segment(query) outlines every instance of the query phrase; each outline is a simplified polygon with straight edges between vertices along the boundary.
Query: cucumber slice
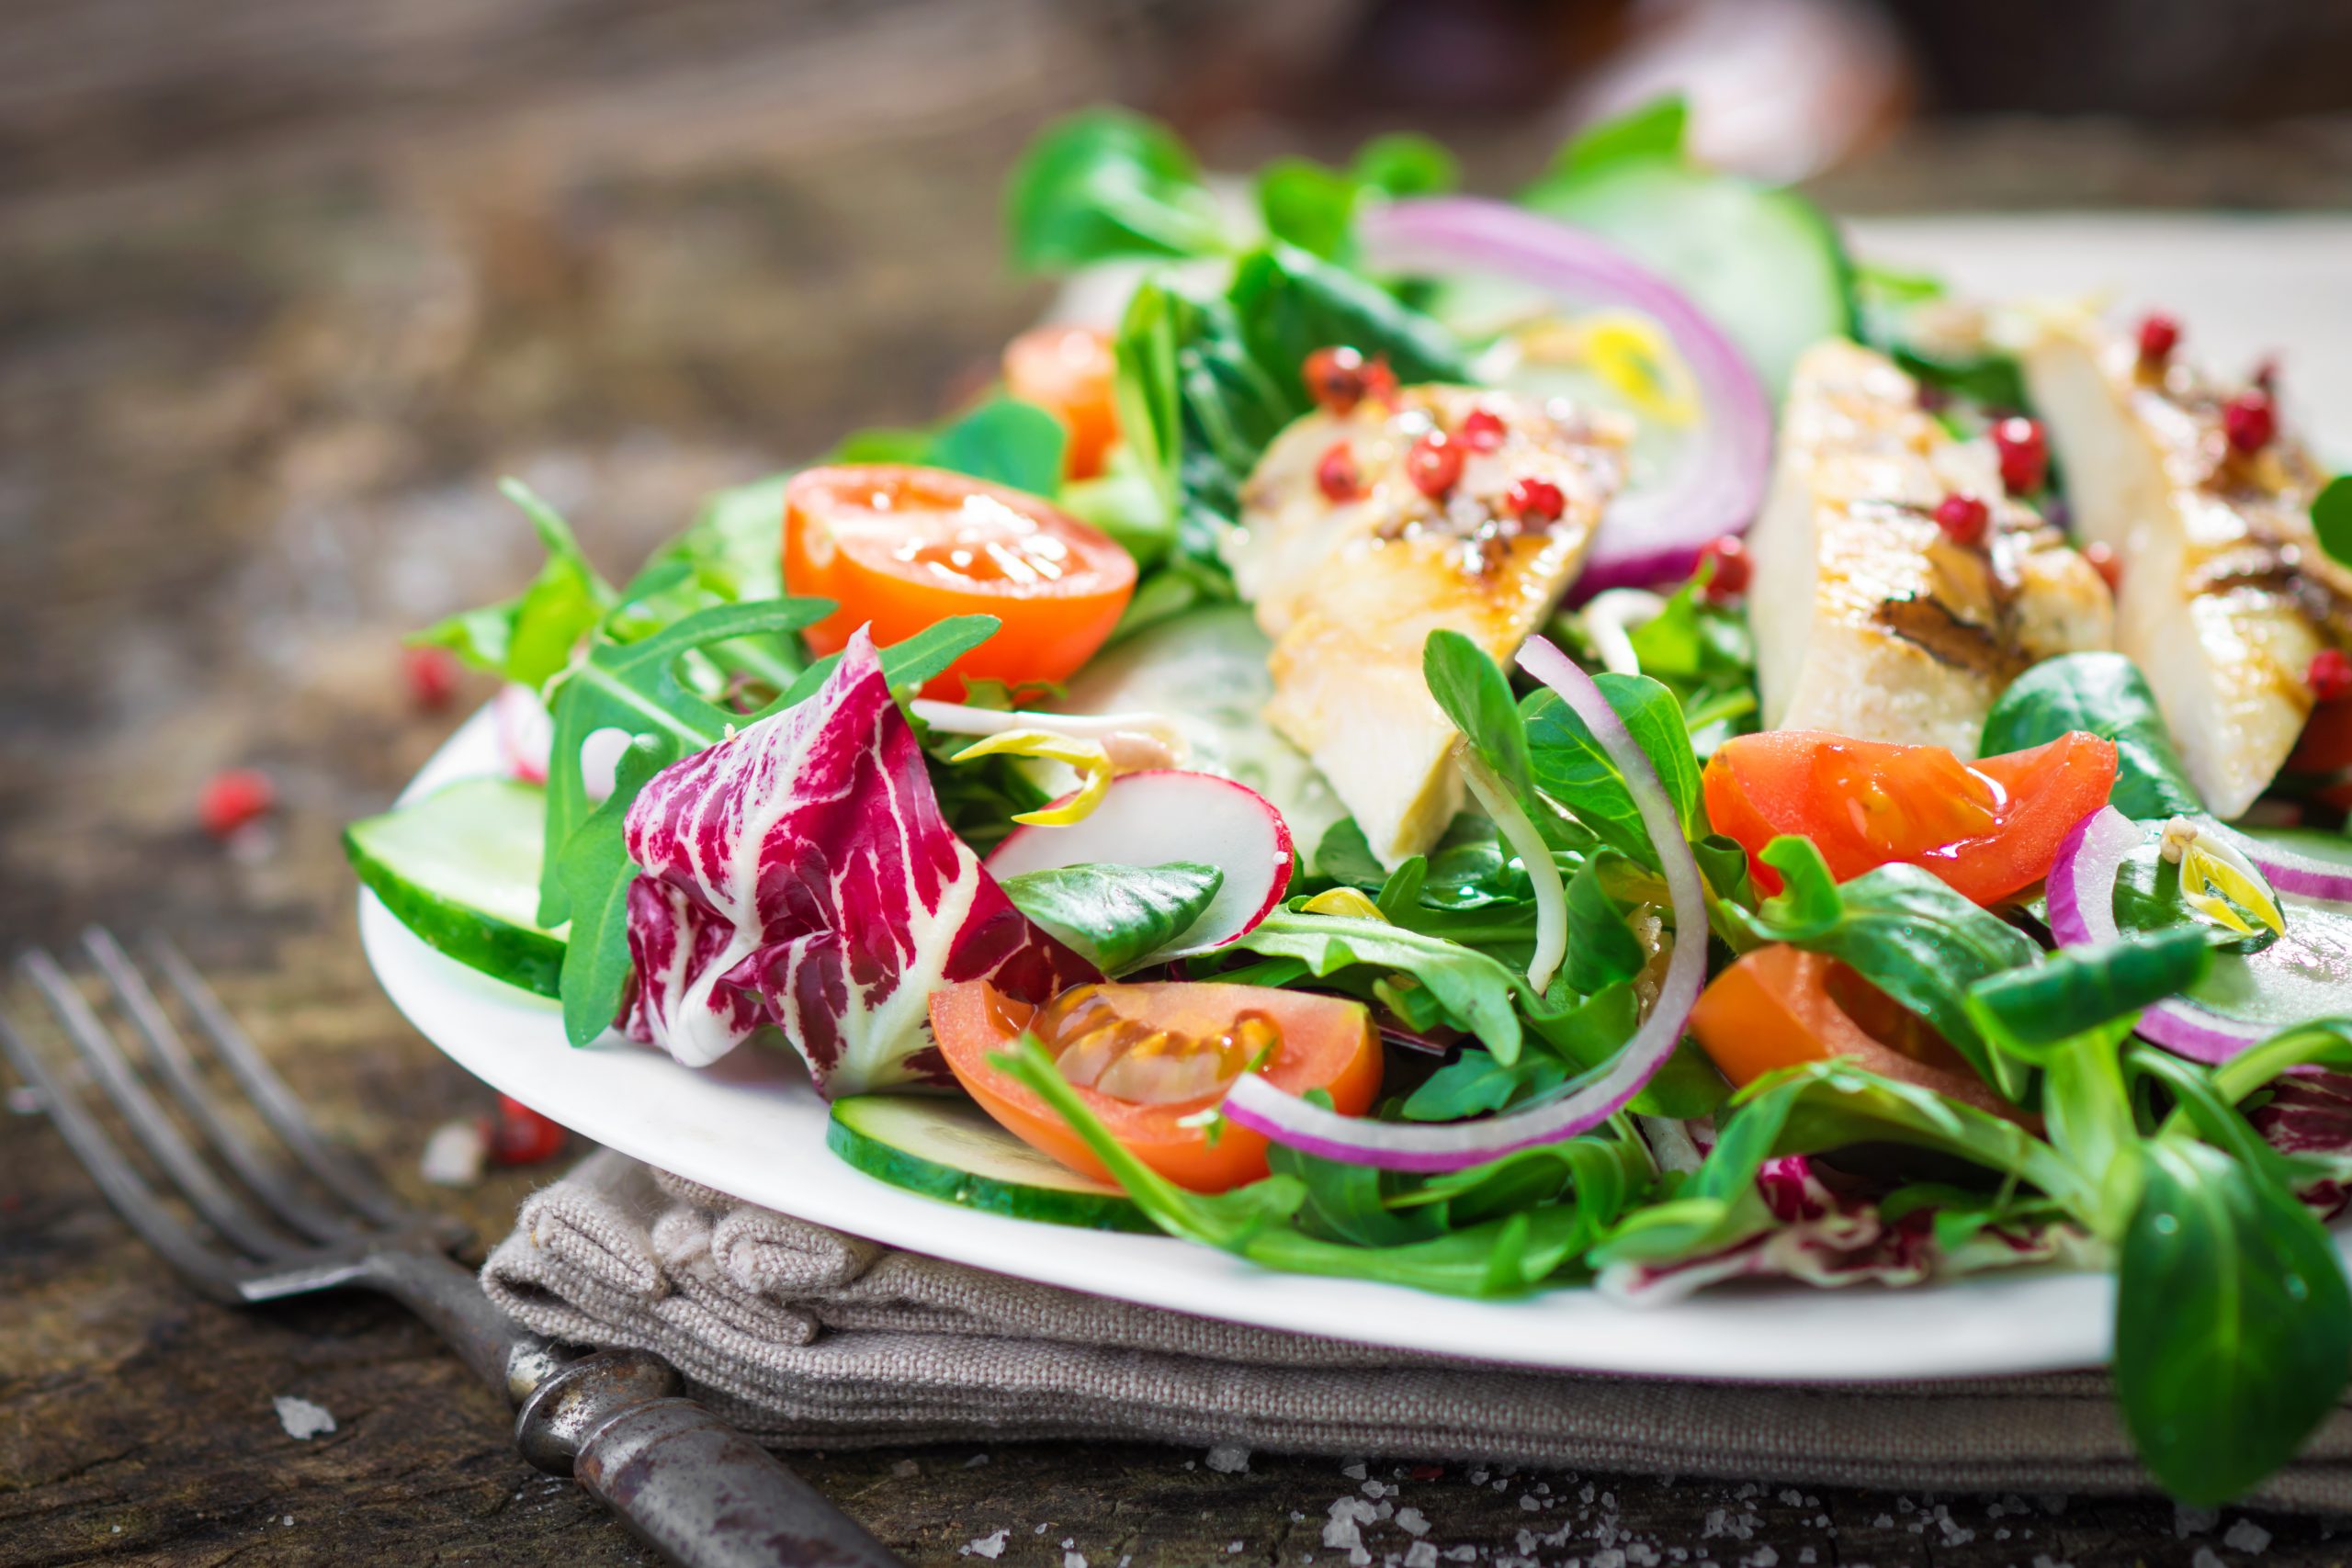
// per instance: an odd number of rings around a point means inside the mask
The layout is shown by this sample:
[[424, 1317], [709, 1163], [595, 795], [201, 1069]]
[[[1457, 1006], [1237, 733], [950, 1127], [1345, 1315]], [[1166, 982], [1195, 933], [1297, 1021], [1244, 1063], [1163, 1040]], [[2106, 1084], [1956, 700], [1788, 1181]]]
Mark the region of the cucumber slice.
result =
[[460, 780], [424, 798], [351, 825], [343, 836], [346, 853], [359, 878], [401, 922], [435, 950], [500, 980], [549, 998], [556, 998], [565, 941], [535, 922], [545, 816], [544, 791], [538, 786], [504, 777]]
[[[1312, 847], [1345, 813], [1329, 786], [1306, 758], [1267, 724], [1261, 713], [1273, 694], [1266, 660], [1272, 647], [1246, 606], [1222, 605], [1187, 613], [1146, 629], [1113, 647], [1079, 673], [1053, 706], [1070, 713], [1158, 712], [1179, 721], [1193, 750], [1186, 766], [1230, 777], [1263, 796], [1282, 814], [1296, 844]], [[1057, 794], [1074, 786], [1075, 775], [1058, 764], [1037, 764], [1033, 773], [1042, 787]]]
[[834, 1101], [827, 1135], [828, 1146], [848, 1164], [893, 1185], [987, 1212], [1020, 1218], [1097, 1229], [1148, 1232], [1157, 1229], [1119, 1190], [1074, 1172], [1011, 1134], [969, 1101], [874, 1093]]
[[1818, 340], [1855, 333], [1851, 264], [1833, 223], [1800, 194], [1690, 166], [1676, 157], [1625, 159], [1546, 180], [1522, 197], [1535, 210], [1601, 235], [1675, 282], [1744, 349], [1774, 392], [1784, 391], [1798, 355]]
[[[2206, 976], [2183, 993], [2183, 998], [2245, 1032], [2251, 1040], [2301, 1023], [2344, 1014], [2352, 987], [2352, 906], [2283, 892], [2276, 895], [2287, 926], [2284, 935], [2219, 950]], [[2162, 862], [2154, 839], [2126, 860], [2115, 890], [2118, 922], [2125, 930], [2163, 929], [2189, 918], [2178, 897], [2177, 872]], [[2352, 865], [2352, 843], [2335, 835], [2302, 829], [2253, 829], [2247, 837], [2297, 854]]]

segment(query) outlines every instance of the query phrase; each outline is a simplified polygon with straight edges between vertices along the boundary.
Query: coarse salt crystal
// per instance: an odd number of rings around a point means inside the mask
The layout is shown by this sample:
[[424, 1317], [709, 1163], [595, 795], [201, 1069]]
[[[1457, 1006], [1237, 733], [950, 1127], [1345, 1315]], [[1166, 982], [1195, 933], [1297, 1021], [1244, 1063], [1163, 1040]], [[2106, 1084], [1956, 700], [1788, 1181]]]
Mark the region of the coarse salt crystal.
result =
[[2273, 1539], [2271, 1533], [2252, 1520], [2242, 1517], [2234, 1522], [2222, 1537], [2223, 1544], [2233, 1550], [2252, 1554], [2259, 1554], [2265, 1551]]
[[336, 1422], [324, 1407], [305, 1399], [290, 1396], [278, 1396], [273, 1401], [278, 1418], [287, 1434], [300, 1441], [336, 1431]]

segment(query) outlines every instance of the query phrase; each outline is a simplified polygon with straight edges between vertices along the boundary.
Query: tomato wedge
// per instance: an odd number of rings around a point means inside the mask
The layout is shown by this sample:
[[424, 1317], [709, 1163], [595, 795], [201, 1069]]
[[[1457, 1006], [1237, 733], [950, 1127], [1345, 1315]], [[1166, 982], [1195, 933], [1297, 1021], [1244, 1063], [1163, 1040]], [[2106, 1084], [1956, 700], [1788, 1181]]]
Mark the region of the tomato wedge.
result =
[[2114, 743], [2078, 730], [2027, 750], [1962, 763], [1944, 748], [1861, 741], [1821, 731], [1784, 730], [1736, 738], [1717, 750], [1702, 774], [1704, 804], [1711, 825], [1746, 848], [1758, 886], [1777, 893], [1781, 878], [1756, 857], [1772, 837], [1800, 833], [1815, 841], [1833, 874], [1841, 881], [1883, 864], [1900, 862], [1920, 865], [1976, 903], [1993, 904], [2044, 878], [2067, 831], [2109, 799], [2118, 764]]
[[1067, 478], [1081, 480], [1102, 473], [1105, 454], [1119, 434], [1115, 407], [1115, 361], [1109, 334], [1099, 328], [1068, 324], [1039, 326], [1012, 340], [1004, 352], [1001, 367], [1008, 394], [1044, 408], [1061, 422], [1068, 434], [1064, 466]]
[[929, 998], [933, 1035], [958, 1081], [994, 1119], [1025, 1141], [1074, 1169], [1106, 1180], [1109, 1174], [1061, 1117], [1022, 1084], [986, 1060], [1026, 1029], [1034, 1031], [1091, 1109], [1125, 1147], [1166, 1179], [1195, 1191], [1221, 1191], [1267, 1175], [1266, 1142], [1261, 1134], [1226, 1122], [1212, 1139], [1206, 1122], [1232, 1079], [1263, 1056], [1265, 1077], [1291, 1093], [1325, 1089], [1341, 1114], [1363, 1114], [1379, 1091], [1382, 1052], [1366, 1008], [1346, 998], [1230, 984], [1182, 982], [1089, 985], [1072, 987], [1039, 1009], [1008, 997], [981, 980], [941, 989]]
[[925, 694], [955, 700], [969, 679], [992, 678], [1015, 685], [1062, 681], [1075, 672], [1105, 640], [1133, 592], [1136, 569], [1131, 557], [1107, 536], [1035, 496], [941, 469], [902, 465], [813, 468], [796, 476], [786, 489], [784, 572], [790, 592], [833, 600], [841, 608], [804, 634], [819, 653], [835, 651], [863, 625], [886, 647], [955, 615], [985, 614], [1000, 618], [1002, 628], [926, 685]]
[[1990, 1089], [1939, 1034], [1850, 969], [1827, 956], [1775, 943], [1751, 952], [1723, 971], [1703, 991], [1690, 1016], [1690, 1031], [1724, 1076], [1739, 1087], [1782, 1066], [1844, 1057], [1884, 1078], [1925, 1088], [1997, 1114], [2014, 1117], [2018, 1111]]

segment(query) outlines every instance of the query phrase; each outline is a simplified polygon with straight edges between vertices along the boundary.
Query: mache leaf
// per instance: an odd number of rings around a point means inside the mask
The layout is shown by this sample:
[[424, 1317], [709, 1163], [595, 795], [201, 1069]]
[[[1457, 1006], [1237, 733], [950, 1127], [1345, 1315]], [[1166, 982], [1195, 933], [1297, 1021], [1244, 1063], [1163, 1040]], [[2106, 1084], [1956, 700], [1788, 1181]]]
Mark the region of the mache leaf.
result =
[[1526, 982], [1493, 957], [1455, 942], [1406, 930], [1384, 920], [1276, 910], [1229, 945], [1229, 950], [1302, 959], [1318, 978], [1351, 968], [1369, 967], [1409, 975], [1431, 994], [1455, 1026], [1475, 1032], [1501, 1061], [1516, 1061], [1523, 1037], [1513, 998]]
[[2311, 1433], [2335, 1408], [2352, 1370], [2352, 1302], [2335, 1250], [2316, 1217], [2280, 1185], [2218, 1147], [2161, 1138], [2148, 1145], [2143, 1192], [2122, 1242], [2117, 1282], [2114, 1370], [2118, 1398], [2139, 1454], [2160, 1483], [2185, 1504], [2213, 1506], [2235, 1498], [2294, 1457]]
[[413, 645], [447, 648], [466, 662], [537, 691], [566, 667], [580, 643], [616, 601], [615, 592], [586, 560], [571, 528], [554, 509], [521, 480], [510, 478], [501, 480], [501, 491], [526, 512], [548, 556], [538, 573], [521, 593], [503, 602], [452, 615], [408, 638]]
[[[1543, 689], [1521, 701], [1534, 784], [1611, 845], [1654, 870], [1661, 863], [1623, 775], [1584, 721], [1554, 693]], [[1700, 773], [1678, 701], [1665, 685], [1647, 677], [1602, 673], [1595, 682], [1656, 770], [1688, 834], [1704, 830], [1699, 813]]]
[[1747, 942], [1785, 942], [1839, 959], [1936, 1028], [1987, 1082], [2007, 1093], [2018, 1087], [2018, 1075], [2001, 1072], [1966, 1003], [1972, 987], [1996, 974], [2036, 963], [2042, 953], [2032, 939], [1953, 890], [1930, 872], [1901, 862], [1882, 866], [1840, 885], [1834, 883], [1810, 840], [1784, 835], [1768, 843], [1761, 857], [1786, 879], [1786, 887], [1753, 912], [1721, 904], [1714, 912]]
[[1984, 755], [1997, 755], [2047, 743], [2077, 729], [2115, 741], [2118, 750], [2118, 773], [2109, 802], [2126, 816], [2139, 820], [2203, 813], [2203, 804], [2189, 778], [2144, 677], [2132, 660], [2113, 652], [2079, 652], [2046, 660], [2028, 669], [2007, 686], [1986, 717], [1980, 748]]
[[999, 884], [1016, 908], [1113, 977], [1136, 967], [1182, 937], [1205, 910], [1222, 884], [1223, 872], [1212, 865], [1180, 862], [1147, 867], [1090, 863], [1001, 877]]
[[1100, 107], [1076, 113], [1047, 127], [1030, 145], [1012, 171], [1006, 193], [1006, 220], [1013, 259], [1025, 271], [1059, 273], [1112, 258], [1183, 256], [1214, 254], [1229, 243], [1225, 220], [1189, 150], [1167, 127], [1125, 109]]

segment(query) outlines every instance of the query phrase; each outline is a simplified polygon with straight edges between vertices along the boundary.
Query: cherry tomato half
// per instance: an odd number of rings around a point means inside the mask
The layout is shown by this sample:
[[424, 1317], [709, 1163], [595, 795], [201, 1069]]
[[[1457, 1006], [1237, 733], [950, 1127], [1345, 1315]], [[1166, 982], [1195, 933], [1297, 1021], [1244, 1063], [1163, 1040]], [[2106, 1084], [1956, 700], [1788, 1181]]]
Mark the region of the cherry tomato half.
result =
[[981, 980], [933, 992], [929, 1012], [935, 1039], [960, 1083], [994, 1119], [1034, 1146], [1085, 1174], [1107, 1179], [1107, 1172], [1059, 1115], [1024, 1086], [986, 1060], [1025, 1030], [1033, 1030], [1094, 1113], [1123, 1145], [1161, 1176], [1193, 1191], [1220, 1191], [1264, 1177], [1269, 1168], [1263, 1135], [1227, 1122], [1211, 1139], [1207, 1116], [1234, 1077], [1262, 1057], [1264, 1077], [1292, 1094], [1321, 1088], [1342, 1114], [1363, 1114], [1378, 1093], [1383, 1066], [1378, 1036], [1363, 1004], [1340, 998], [1220, 983], [1096, 984], [1072, 987], [1039, 1009], [1007, 997]]
[[1135, 560], [1108, 537], [1035, 496], [947, 471], [903, 465], [820, 467], [796, 475], [786, 489], [784, 572], [791, 592], [835, 600], [841, 608], [804, 634], [818, 652], [836, 651], [861, 625], [886, 647], [956, 614], [988, 614], [1001, 619], [1001, 629], [925, 686], [926, 694], [955, 700], [971, 678], [993, 678], [1015, 685], [1058, 682], [1074, 673], [1105, 640], [1134, 592]]
[[2018, 1112], [1989, 1088], [1939, 1034], [1850, 969], [1828, 957], [1780, 943], [1752, 951], [1720, 973], [1702, 993], [1690, 1016], [1690, 1032], [1732, 1083], [1740, 1087], [1778, 1068], [1817, 1060], [1846, 1058], [1879, 1077], [1928, 1089], [1997, 1114], [2014, 1117]]
[[2067, 831], [2108, 799], [2118, 766], [2114, 743], [2077, 730], [2038, 748], [1963, 763], [1943, 748], [1861, 741], [1821, 731], [1784, 730], [1736, 738], [1716, 750], [1702, 776], [1704, 802], [1711, 825], [1746, 848], [1758, 887], [1776, 893], [1781, 879], [1756, 856], [1771, 839], [1784, 833], [1810, 837], [1839, 881], [1895, 861], [1918, 864], [1980, 905], [1996, 902], [2044, 878]]
[[1068, 435], [1064, 468], [1068, 479], [1083, 479], [1101, 474], [1106, 452], [1119, 435], [1115, 404], [1115, 361], [1109, 335], [1099, 328], [1078, 325], [1050, 325], [1035, 328], [1013, 339], [1004, 351], [1001, 367], [1008, 394], [1044, 408], [1062, 422]]

